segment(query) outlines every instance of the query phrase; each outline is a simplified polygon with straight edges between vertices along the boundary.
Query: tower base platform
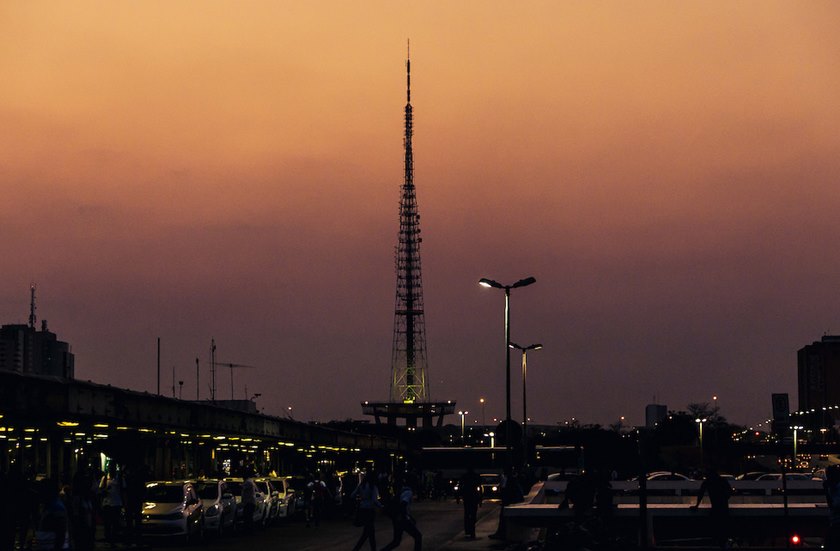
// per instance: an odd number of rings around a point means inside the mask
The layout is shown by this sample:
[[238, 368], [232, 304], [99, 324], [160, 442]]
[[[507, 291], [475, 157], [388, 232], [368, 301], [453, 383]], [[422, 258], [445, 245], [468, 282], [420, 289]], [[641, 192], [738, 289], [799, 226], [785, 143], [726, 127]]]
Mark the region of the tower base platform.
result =
[[418, 420], [422, 420], [422, 428], [443, 427], [443, 416], [455, 413], [455, 401], [414, 403], [392, 402], [370, 402], [366, 401], [361, 403], [364, 415], [370, 415], [374, 416], [377, 424], [385, 423], [389, 425], [399, 425], [398, 420], [404, 420], [404, 426], [415, 429], [418, 425]]

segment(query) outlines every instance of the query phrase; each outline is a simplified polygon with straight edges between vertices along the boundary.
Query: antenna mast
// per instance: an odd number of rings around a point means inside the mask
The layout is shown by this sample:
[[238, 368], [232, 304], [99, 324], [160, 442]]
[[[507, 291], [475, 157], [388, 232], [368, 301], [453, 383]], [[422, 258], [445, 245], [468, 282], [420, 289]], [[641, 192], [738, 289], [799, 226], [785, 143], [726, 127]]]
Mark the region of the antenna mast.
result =
[[216, 370], [215, 357], [216, 347], [214, 338], [211, 338], [210, 357], [211, 382], [210, 389], [211, 397], [211, 401], [215, 401], [216, 393]]
[[419, 247], [421, 242], [418, 210], [413, 175], [413, 112], [410, 93], [410, 42], [406, 64], [407, 101], [404, 114], [405, 131], [404, 136], [404, 179], [399, 210], [400, 226], [395, 260], [397, 275], [394, 327], [392, 350], [392, 374], [390, 398], [393, 402], [411, 403], [428, 401], [428, 384], [426, 374], [426, 343], [420, 254]]
[[35, 315], [36, 307], [36, 286], [34, 282], [32, 282], [30, 288], [31, 299], [30, 302], [29, 327], [32, 329], [35, 329], [36, 321], [36, 313]]

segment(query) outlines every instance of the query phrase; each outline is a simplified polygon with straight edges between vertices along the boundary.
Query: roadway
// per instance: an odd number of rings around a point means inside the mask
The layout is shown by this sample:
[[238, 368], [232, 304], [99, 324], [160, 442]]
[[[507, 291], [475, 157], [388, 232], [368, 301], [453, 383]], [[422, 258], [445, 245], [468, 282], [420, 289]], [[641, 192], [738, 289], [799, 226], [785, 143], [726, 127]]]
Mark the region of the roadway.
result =
[[[209, 536], [202, 543], [186, 546], [167, 541], [151, 541], [151, 547], [175, 551], [251, 551], [255, 549], [309, 551], [351, 550], [361, 534], [361, 528], [354, 527], [349, 519], [331, 518], [322, 520], [320, 526], [306, 526], [301, 517], [282, 519], [265, 529], [256, 531], [250, 535], [236, 534], [219, 539]], [[479, 510], [476, 534], [477, 540], [466, 540], [463, 529], [463, 507], [451, 499], [443, 501], [423, 501], [412, 504], [412, 512], [423, 535], [423, 551], [472, 551], [503, 550], [511, 545], [488, 537], [497, 527], [499, 512], [499, 501], [487, 501]], [[377, 518], [376, 529], [376, 543], [379, 550], [392, 540], [392, 528], [390, 519], [381, 513]], [[398, 550], [413, 550], [413, 540], [406, 533]], [[97, 541], [97, 549], [110, 549], [104, 541]], [[361, 551], [370, 550], [367, 542]]]

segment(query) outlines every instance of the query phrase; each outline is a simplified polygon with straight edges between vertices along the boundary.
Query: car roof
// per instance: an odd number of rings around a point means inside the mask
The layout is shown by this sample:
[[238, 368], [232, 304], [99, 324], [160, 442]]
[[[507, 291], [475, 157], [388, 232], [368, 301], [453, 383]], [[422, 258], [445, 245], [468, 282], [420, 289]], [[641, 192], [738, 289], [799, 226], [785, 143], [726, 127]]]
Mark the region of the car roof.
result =
[[183, 486], [192, 483], [189, 481], [150, 481], [146, 483], [146, 486], [154, 485], [167, 486]]

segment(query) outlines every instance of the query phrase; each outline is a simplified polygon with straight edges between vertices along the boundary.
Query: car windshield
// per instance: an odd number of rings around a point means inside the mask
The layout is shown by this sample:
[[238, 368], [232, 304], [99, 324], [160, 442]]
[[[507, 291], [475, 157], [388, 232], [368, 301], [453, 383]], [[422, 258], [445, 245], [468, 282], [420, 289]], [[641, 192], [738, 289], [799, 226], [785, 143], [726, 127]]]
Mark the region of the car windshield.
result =
[[242, 483], [238, 482], [228, 481], [227, 484], [228, 491], [232, 494], [237, 496], [241, 496]]
[[182, 486], [178, 485], [152, 485], [146, 487], [146, 501], [151, 502], [178, 503], [182, 502], [184, 498], [184, 491]]
[[218, 496], [218, 483], [204, 483], [198, 482], [194, 486], [198, 494], [201, 499], [216, 499]]
[[482, 483], [487, 484], [497, 484], [501, 478], [497, 475], [481, 475]]
[[271, 487], [268, 481], [258, 481], [256, 483], [258, 490], [262, 491], [264, 493], [271, 493]]

